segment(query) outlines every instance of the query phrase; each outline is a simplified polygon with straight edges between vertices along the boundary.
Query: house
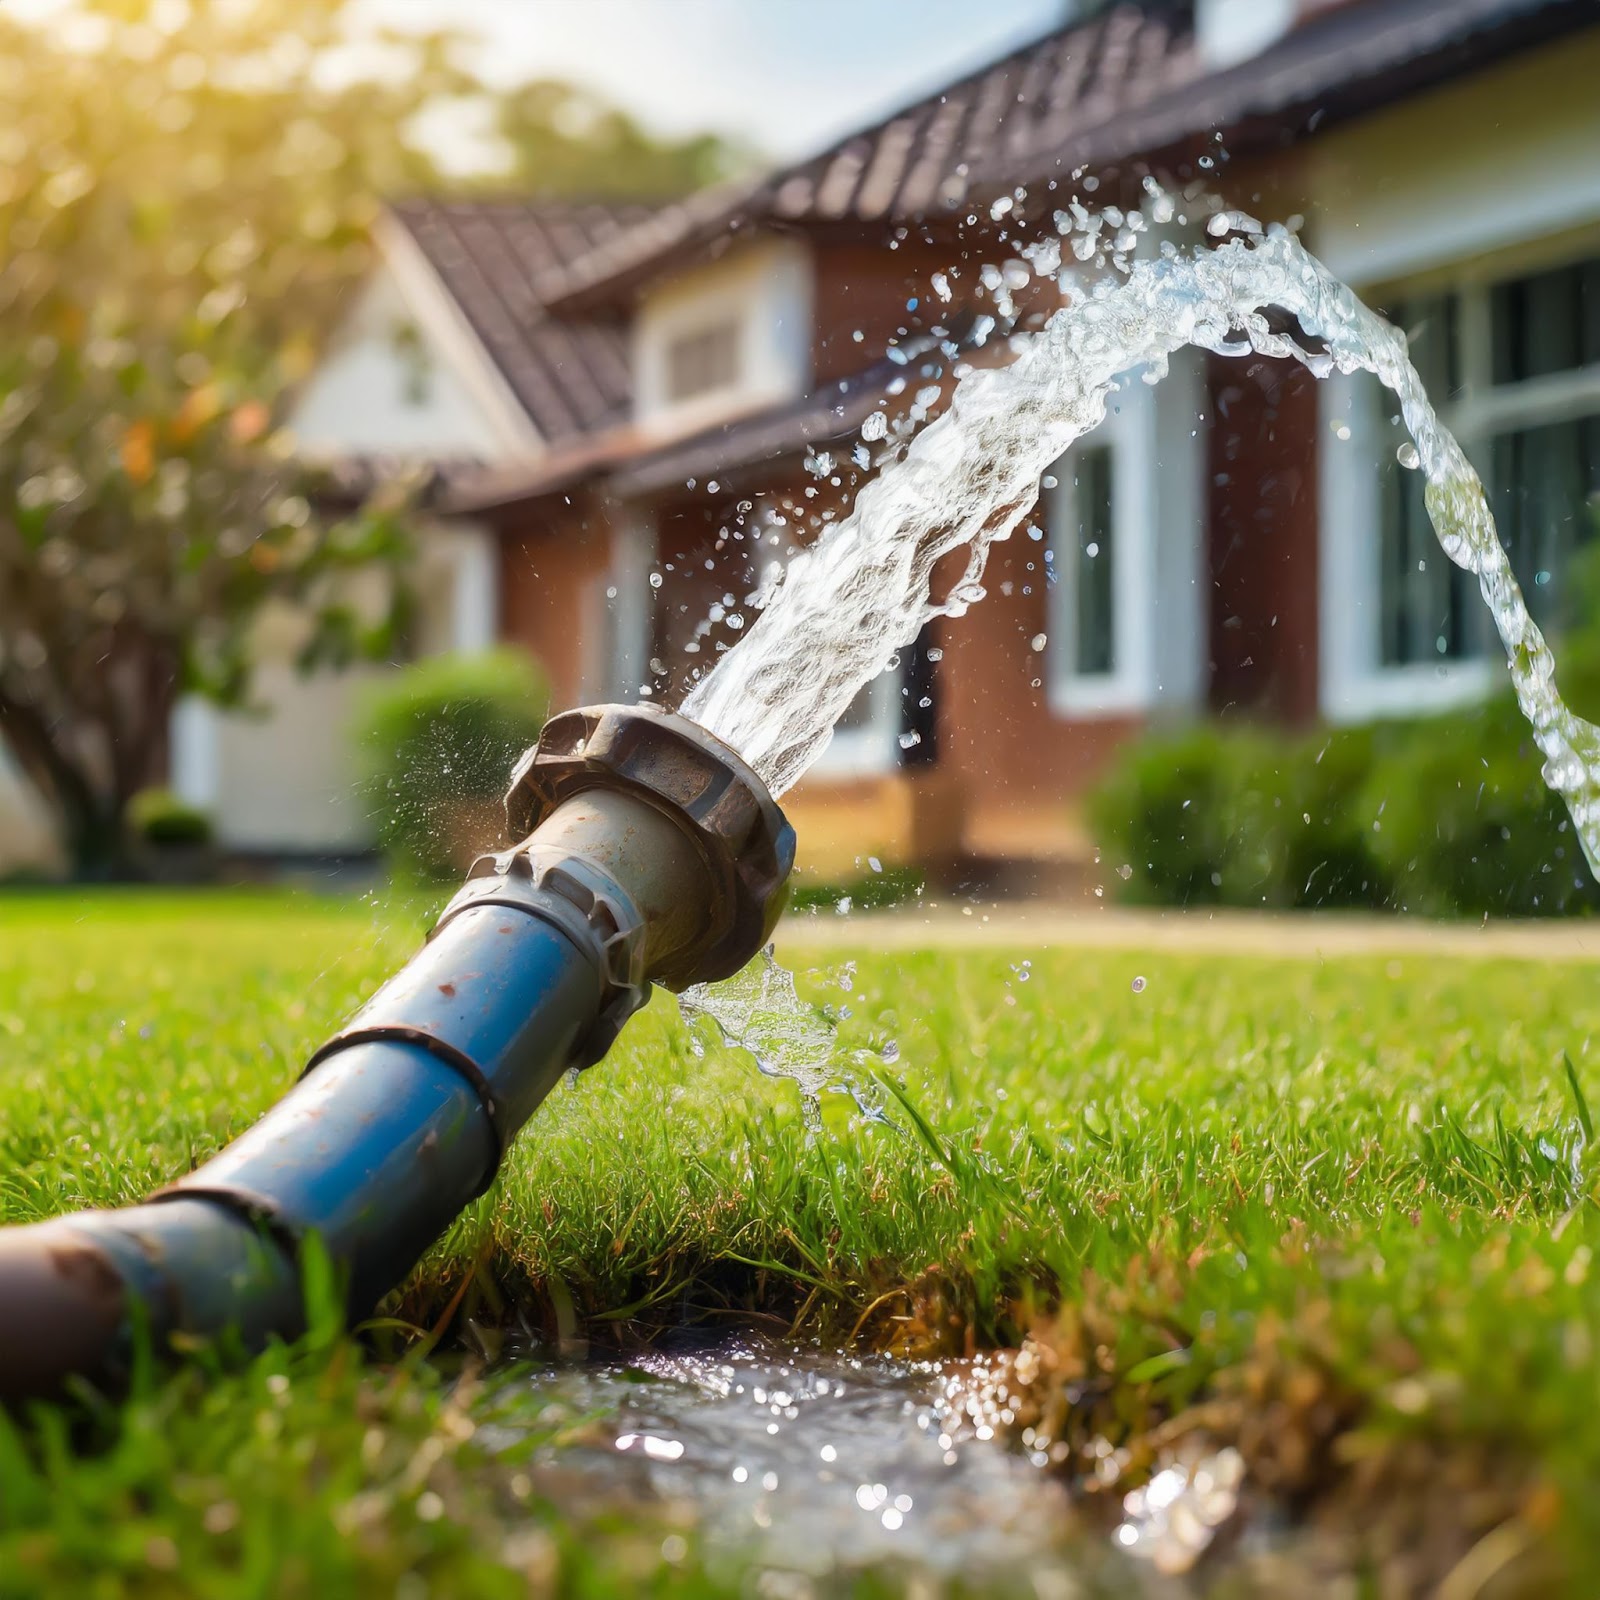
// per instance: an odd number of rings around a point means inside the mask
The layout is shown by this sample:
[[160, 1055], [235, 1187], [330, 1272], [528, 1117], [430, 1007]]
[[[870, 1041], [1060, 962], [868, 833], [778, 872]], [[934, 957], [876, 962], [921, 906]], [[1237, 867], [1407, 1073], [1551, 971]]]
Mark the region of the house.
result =
[[[989, 359], [997, 300], [1013, 295], [1019, 328], [1035, 326], [1083, 281], [1008, 273], [1071, 197], [1129, 212], [1146, 202], [1146, 179], [1299, 225], [1310, 249], [1411, 334], [1415, 358], [1489, 484], [1503, 534], [1536, 609], [1549, 607], [1600, 478], [1600, 12], [1579, 0], [1171, 0], [1099, 8], [799, 164], [644, 215], [415, 204], [390, 216], [383, 268], [300, 408], [305, 448], [471, 456], [439, 503], [436, 642], [468, 647], [498, 634], [539, 655], [565, 703], [649, 693], [668, 703], [736, 637], [766, 567], [842, 515], [864, 475], [852, 455], [873, 412], [944, 403], [952, 359]], [[1501, 672], [1475, 595], [1432, 545], [1414, 479], [1395, 462], [1400, 435], [1375, 384], [1316, 380], [1279, 362], [1188, 353], [1160, 385], [1127, 384], [1098, 428], [1045, 478], [1034, 520], [1041, 535], [997, 547], [981, 605], [936, 625], [855, 703], [824, 758], [787, 801], [814, 870], [847, 875], [867, 855], [1006, 880], [1081, 869], [1089, 853], [1073, 804], [1120, 744], [1151, 723], [1201, 716], [1350, 720], [1445, 706], [1485, 692]], [[244, 746], [264, 735], [211, 718], [179, 740], [179, 784], [259, 841], [329, 849], [360, 840], [334, 742], [284, 732], [270, 782]], [[283, 728], [332, 727], [329, 690], [284, 682]], [[425, 381], [393, 325], [403, 316], [427, 349]], [[1200, 241], [1204, 215], [1192, 204], [1169, 236]], [[315, 799], [286, 797], [295, 772]]]

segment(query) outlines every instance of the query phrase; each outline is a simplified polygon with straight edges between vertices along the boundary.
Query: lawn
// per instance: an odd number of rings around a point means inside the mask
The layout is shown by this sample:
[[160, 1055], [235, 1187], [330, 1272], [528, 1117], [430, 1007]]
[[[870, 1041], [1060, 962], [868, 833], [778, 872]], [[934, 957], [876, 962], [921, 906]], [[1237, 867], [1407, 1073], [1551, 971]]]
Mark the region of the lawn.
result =
[[[353, 1343], [328, 1328], [243, 1370], [143, 1379], [132, 1402], [0, 1426], [0, 1593], [343, 1593], [704, 1592], [692, 1537], [663, 1560], [659, 1533], [543, 1505], [513, 1456], [483, 1448], [475, 1424], [494, 1403], [494, 1374], [457, 1383], [466, 1350], [494, 1356], [507, 1336], [621, 1345], [694, 1321], [956, 1357], [1028, 1343], [1029, 1360], [981, 1363], [974, 1386], [1010, 1382], [1012, 1425], [1051, 1429], [1058, 1469], [1119, 1494], [1188, 1435], [1237, 1444], [1257, 1490], [1313, 1528], [1344, 1570], [1364, 1559], [1398, 1591], [1451, 1571], [1463, 1596], [1494, 1580], [1591, 1592], [1600, 1567], [1600, 1387], [1594, 1152], [1585, 1091], [1600, 1105], [1600, 993], [1592, 966], [1380, 956], [1331, 962], [1196, 955], [984, 950], [858, 956], [848, 994], [814, 970], [801, 987], [850, 1011], [847, 1037], [898, 1039], [888, 1127], [862, 1123], [843, 1102], [808, 1130], [795, 1091], [715, 1048], [702, 1059], [669, 1003], [636, 1018], [609, 1059], [557, 1093], [521, 1139], [501, 1181], [425, 1260], [379, 1327]], [[0, 900], [0, 1222], [131, 1200], [215, 1150], [290, 1084], [302, 1059], [415, 944], [416, 915], [269, 895], [185, 899], [108, 895]]]

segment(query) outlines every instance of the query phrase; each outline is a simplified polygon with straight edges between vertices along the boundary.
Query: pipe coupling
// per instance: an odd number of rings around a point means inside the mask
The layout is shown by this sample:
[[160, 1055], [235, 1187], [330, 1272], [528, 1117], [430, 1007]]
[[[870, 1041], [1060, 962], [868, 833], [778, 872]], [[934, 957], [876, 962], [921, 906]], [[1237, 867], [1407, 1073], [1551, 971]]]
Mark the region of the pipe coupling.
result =
[[698, 854], [707, 889], [694, 934], [677, 949], [655, 956], [649, 976], [672, 990], [731, 976], [757, 953], [770, 936], [780, 914], [795, 852], [795, 832], [757, 774], [735, 751], [693, 721], [647, 704], [630, 706], [604, 705], [565, 712], [548, 721], [537, 744], [517, 765], [505, 803], [513, 837], [528, 835], [570, 799], [595, 791], [630, 794], [667, 816]]

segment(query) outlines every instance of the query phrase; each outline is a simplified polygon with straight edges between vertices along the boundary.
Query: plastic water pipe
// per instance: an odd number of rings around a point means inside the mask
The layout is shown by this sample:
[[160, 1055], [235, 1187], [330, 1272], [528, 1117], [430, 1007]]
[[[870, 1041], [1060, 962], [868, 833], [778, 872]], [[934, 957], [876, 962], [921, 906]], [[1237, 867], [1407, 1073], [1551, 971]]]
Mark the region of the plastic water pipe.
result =
[[696, 723], [647, 707], [602, 706], [554, 717], [516, 769], [506, 805], [516, 848], [478, 859], [421, 951], [312, 1057], [296, 1087], [245, 1134], [200, 1168], [132, 1208], [82, 1212], [0, 1231], [0, 1401], [57, 1393], [72, 1375], [112, 1385], [126, 1368], [139, 1322], [159, 1352], [232, 1332], [250, 1347], [303, 1331], [300, 1246], [314, 1234], [346, 1283], [348, 1315], [358, 1318], [402, 1278], [459, 1211], [492, 1183], [509, 1143], [567, 1070], [599, 1061], [655, 982], [674, 989], [731, 975], [762, 947], [776, 921], [794, 854], [794, 832], [753, 770]]

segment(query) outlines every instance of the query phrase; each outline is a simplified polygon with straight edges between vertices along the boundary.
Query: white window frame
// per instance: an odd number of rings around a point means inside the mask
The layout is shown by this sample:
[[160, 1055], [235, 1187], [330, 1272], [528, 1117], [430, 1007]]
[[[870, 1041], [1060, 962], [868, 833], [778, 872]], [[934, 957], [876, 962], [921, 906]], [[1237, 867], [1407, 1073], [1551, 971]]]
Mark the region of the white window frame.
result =
[[[1057, 482], [1043, 493], [1055, 579], [1049, 590], [1047, 661], [1050, 706], [1056, 715], [1078, 719], [1125, 715], [1147, 709], [1156, 697], [1153, 614], [1156, 596], [1155, 459], [1156, 412], [1153, 389], [1136, 375], [1124, 377], [1108, 400], [1106, 419], [1055, 462], [1049, 472]], [[1077, 671], [1076, 543], [1077, 539], [1077, 462], [1084, 453], [1102, 448], [1111, 450], [1113, 570], [1112, 577], [1113, 666], [1111, 672], [1087, 674]]]
[[[811, 380], [813, 265], [807, 245], [796, 239], [766, 238], [732, 250], [721, 259], [667, 280], [645, 297], [634, 316], [632, 332], [635, 420], [653, 437], [680, 437], [752, 410], [796, 398], [806, 392]], [[669, 350], [674, 343], [722, 324], [736, 322], [739, 330], [738, 368], [734, 381], [690, 396], [674, 398], [669, 385]]]
[[419, 543], [416, 582], [424, 601], [421, 634], [417, 641], [420, 656], [448, 653], [480, 653], [493, 648], [499, 636], [499, 576], [495, 535], [484, 525], [464, 519], [428, 522]]
[[[1400, 437], [1383, 424], [1398, 403], [1369, 375], [1336, 376], [1320, 385], [1319, 496], [1319, 674], [1323, 715], [1335, 722], [1353, 722], [1445, 710], [1482, 699], [1503, 679], [1503, 655], [1493, 644], [1482, 658], [1388, 665], [1381, 663], [1383, 505], [1376, 465]], [[1581, 260], [1600, 249], [1600, 231], [1586, 230], [1577, 236], [1516, 248], [1406, 282], [1393, 292], [1399, 295], [1453, 293], [1458, 297], [1457, 356], [1461, 393], [1437, 408], [1493, 496], [1491, 445], [1494, 437], [1507, 431], [1570, 420], [1600, 411], [1600, 364], [1498, 387], [1493, 385], [1492, 288], [1502, 281]]]
[[902, 671], [891, 667], [879, 675], [869, 686], [870, 708], [868, 719], [856, 728], [836, 728], [826, 748], [807, 774], [833, 781], [882, 777], [899, 768], [902, 695]]

